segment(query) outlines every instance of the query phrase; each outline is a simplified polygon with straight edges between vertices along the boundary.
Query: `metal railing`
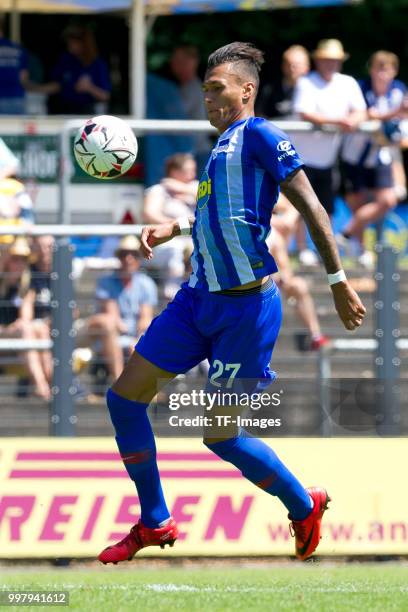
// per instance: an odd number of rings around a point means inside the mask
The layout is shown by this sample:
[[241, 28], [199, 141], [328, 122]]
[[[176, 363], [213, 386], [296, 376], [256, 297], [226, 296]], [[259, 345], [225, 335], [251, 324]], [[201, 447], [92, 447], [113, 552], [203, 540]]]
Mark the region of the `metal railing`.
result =
[[[59, 185], [59, 212], [58, 219], [60, 223], [69, 224], [71, 220], [69, 201], [67, 192], [73, 172], [73, 165], [70, 147], [70, 136], [74, 130], [79, 129], [88, 118], [67, 120], [60, 133], [60, 153], [61, 159]], [[215, 129], [207, 120], [138, 120], [124, 117], [126, 123], [132, 128], [136, 135], [149, 134], [189, 133], [193, 132], [216, 133]], [[316, 126], [310, 122], [290, 120], [272, 121], [275, 126], [289, 133], [303, 133], [316, 131]], [[379, 133], [381, 129], [381, 122], [377, 121], [362, 122], [357, 131], [373, 134]], [[319, 131], [331, 132], [331, 133], [340, 131], [334, 126], [329, 125], [321, 127]]]
[[[72, 174], [72, 158], [70, 148], [70, 133], [82, 125], [84, 120], [76, 119], [65, 122], [60, 134], [61, 163], [60, 184], [59, 225], [34, 225], [30, 227], [2, 226], [1, 233], [8, 235], [22, 235], [35, 236], [50, 234], [57, 238], [54, 257], [53, 290], [54, 295], [53, 320], [51, 333], [54, 355], [54, 369], [52, 413], [53, 433], [61, 436], [74, 435], [76, 419], [73, 408], [72, 355], [74, 348], [73, 310], [76, 306], [72, 286], [72, 265], [73, 247], [70, 243], [69, 236], [118, 236], [130, 234], [140, 234], [142, 225], [125, 225], [119, 226], [103, 225], [83, 226], [70, 224], [70, 210], [67, 190]], [[377, 272], [378, 290], [388, 299], [378, 298], [375, 307], [378, 314], [374, 334], [377, 339], [373, 349], [376, 353], [377, 374], [385, 375], [390, 380], [396, 380], [399, 375], [398, 351], [401, 347], [401, 340], [396, 337], [394, 332], [399, 328], [397, 307], [391, 313], [388, 308], [390, 295], [397, 290], [396, 254], [391, 248], [378, 245], [380, 268]], [[136, 121], [128, 118], [128, 123], [136, 133], [151, 133], [210, 132], [214, 130], [207, 121], [162, 121], [150, 120]], [[273, 122], [279, 127], [289, 132], [307, 132], [315, 129], [312, 123], [294, 121]], [[319, 363], [319, 381], [327, 380], [330, 369], [330, 351], [321, 351]], [[379, 122], [369, 122], [362, 125], [360, 130], [369, 133], [377, 132], [380, 126]], [[321, 396], [323, 412], [329, 413], [329, 400], [321, 383]], [[390, 395], [386, 401], [391, 401], [392, 410], [397, 410], [394, 399]], [[336, 344], [335, 351], [343, 350], [340, 340]], [[329, 429], [322, 431], [323, 435], [330, 435]], [[22, 343], [13, 345], [22, 350]], [[398, 302], [398, 298], [391, 300], [394, 305]], [[336, 131], [329, 127], [326, 131]], [[385, 266], [383, 272], [380, 267]]]
[[[52, 313], [51, 340], [28, 341], [20, 339], [0, 339], [0, 351], [9, 350], [19, 352], [30, 349], [47, 350], [52, 346], [54, 361], [51, 414], [52, 434], [62, 436], [75, 435], [76, 418], [74, 406], [75, 385], [73, 381], [72, 357], [75, 347], [74, 309], [77, 305], [73, 290], [72, 264], [74, 249], [69, 237], [74, 235], [89, 236], [97, 233], [106, 236], [140, 233], [141, 225], [103, 226], [96, 227], [69, 225], [35, 225], [27, 228], [13, 226], [0, 228], [6, 234], [38, 236], [52, 233], [55, 239], [53, 271], [51, 275], [52, 283]], [[394, 389], [400, 375], [400, 362], [399, 351], [408, 349], [408, 339], [400, 339], [399, 316], [400, 303], [398, 293], [399, 273], [397, 269], [397, 255], [391, 248], [378, 245], [378, 269], [375, 275], [377, 282], [377, 292], [374, 303], [376, 314], [372, 339], [337, 339], [321, 350], [318, 361], [317, 378], [320, 390], [320, 400], [322, 412], [322, 435], [332, 435], [330, 416], [330, 389], [327, 383], [332, 378], [331, 357], [336, 352], [373, 351], [377, 379], [386, 381], [386, 388], [380, 399], [383, 405], [378, 408], [389, 416], [383, 426], [383, 435], [394, 435], [398, 433], [398, 417], [400, 409]]]

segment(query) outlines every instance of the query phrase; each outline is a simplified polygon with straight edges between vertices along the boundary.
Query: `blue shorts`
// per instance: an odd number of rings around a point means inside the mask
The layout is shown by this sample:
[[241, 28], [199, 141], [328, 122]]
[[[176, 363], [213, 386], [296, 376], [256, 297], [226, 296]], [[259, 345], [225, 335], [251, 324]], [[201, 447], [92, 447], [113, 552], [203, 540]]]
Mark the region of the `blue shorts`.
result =
[[273, 349], [279, 332], [282, 316], [280, 294], [275, 282], [265, 291], [246, 295], [233, 296], [209, 292], [205, 290], [192, 288], [184, 283], [174, 298], [160, 315], [155, 318], [145, 333], [140, 339], [135, 348], [144, 358], [166, 371], [176, 374], [185, 373], [205, 359], [209, 360], [210, 366], [209, 375], [210, 381], [215, 378], [226, 379], [232, 376], [241, 379], [273, 380], [276, 376], [269, 368]]

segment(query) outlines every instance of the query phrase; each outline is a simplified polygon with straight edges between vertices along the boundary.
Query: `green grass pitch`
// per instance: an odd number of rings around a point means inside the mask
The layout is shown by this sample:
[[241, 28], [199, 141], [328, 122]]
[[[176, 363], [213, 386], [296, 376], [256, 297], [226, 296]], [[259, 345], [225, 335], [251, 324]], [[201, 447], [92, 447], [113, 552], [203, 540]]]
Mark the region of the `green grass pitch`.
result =
[[[208, 561], [201, 567], [195, 562], [193, 566], [162, 567], [147, 569], [145, 564], [113, 568], [69, 568], [65, 569], [1, 568], [0, 589], [25, 589], [68, 590], [70, 595], [70, 605], [59, 609], [99, 612], [146, 611], [191, 611], [209, 612], [221, 611], [230, 612], [254, 610], [264, 612], [285, 610], [291, 611], [371, 611], [408, 610], [408, 563], [358, 564], [310, 563], [302, 564], [281, 564], [274, 562], [259, 565], [244, 563], [245, 567], [239, 567], [239, 561], [226, 564], [217, 563], [211, 568]], [[23, 606], [25, 610], [43, 610], [47, 608]]]

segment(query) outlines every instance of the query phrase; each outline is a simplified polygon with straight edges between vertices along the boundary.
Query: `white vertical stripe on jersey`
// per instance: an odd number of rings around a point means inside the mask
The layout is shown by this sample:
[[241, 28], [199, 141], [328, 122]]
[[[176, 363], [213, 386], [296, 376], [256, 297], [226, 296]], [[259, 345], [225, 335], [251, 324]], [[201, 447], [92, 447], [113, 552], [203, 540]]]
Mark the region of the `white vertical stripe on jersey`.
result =
[[[241, 155], [243, 143], [244, 130], [246, 122], [237, 128], [230, 139], [229, 146], [233, 150], [226, 153], [226, 171], [227, 191], [226, 206], [221, 206], [217, 200], [217, 211], [223, 237], [230, 253], [241, 284], [247, 283], [256, 279], [252, 269], [250, 261], [240, 243], [239, 235], [234, 224], [234, 217], [237, 218], [238, 214], [243, 214], [233, 210], [234, 201], [242, 203], [244, 189], [242, 175], [242, 166]], [[216, 183], [218, 182], [217, 165], [216, 167]], [[250, 233], [249, 227], [245, 227], [246, 231]]]
[[198, 278], [197, 274], [198, 268], [198, 263], [195, 254], [194, 250], [193, 252], [190, 261], [191, 261], [192, 271], [189, 280], [188, 285], [191, 287], [195, 287], [198, 282]]
[[[260, 220], [259, 210], [259, 206], [260, 192], [265, 172], [262, 168], [255, 168], [255, 186], [256, 208], [256, 212], [258, 225], [261, 226]], [[260, 240], [265, 240], [270, 231], [270, 227], [265, 227], [260, 237]]]
[[[199, 251], [203, 259], [203, 265], [204, 271], [209, 287], [209, 291], [217, 291], [221, 289], [220, 285], [217, 278], [211, 254], [208, 249], [203, 229], [203, 225], [200, 218], [200, 222], [196, 221], [197, 225], [196, 230], [197, 239], [199, 243]], [[221, 257], [221, 253], [219, 256]]]

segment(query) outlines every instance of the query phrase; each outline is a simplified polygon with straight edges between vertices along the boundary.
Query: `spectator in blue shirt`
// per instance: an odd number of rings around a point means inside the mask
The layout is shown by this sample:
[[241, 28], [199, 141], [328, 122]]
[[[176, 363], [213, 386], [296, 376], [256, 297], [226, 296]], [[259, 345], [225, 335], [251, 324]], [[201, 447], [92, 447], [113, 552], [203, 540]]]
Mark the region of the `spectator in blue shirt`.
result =
[[[346, 250], [352, 250], [351, 239], [358, 239], [362, 252], [358, 259], [364, 267], [373, 268], [375, 261], [372, 251], [365, 250], [363, 239], [365, 229], [369, 224], [381, 219], [398, 204], [395, 188], [393, 166], [393, 151], [391, 147], [377, 142], [376, 138], [363, 133], [348, 135], [345, 140], [342, 153], [347, 194], [346, 198], [352, 213], [352, 219], [337, 237], [340, 245]], [[396, 78], [399, 68], [399, 58], [392, 52], [381, 50], [374, 53], [369, 60], [369, 78], [362, 81], [360, 85], [368, 110], [368, 118], [385, 122], [392, 120], [398, 120], [404, 117], [407, 98], [407, 86]]]
[[52, 72], [52, 81], [42, 86], [42, 91], [51, 95], [49, 102], [49, 111], [55, 114], [70, 114], [89, 115], [102, 114], [106, 111], [108, 102], [110, 98], [111, 84], [108, 66], [104, 60], [99, 57], [98, 51], [94, 35], [88, 28], [78, 27], [69, 27], [65, 33], [67, 50], [59, 59]]
[[88, 319], [86, 326], [86, 331], [88, 335], [101, 341], [102, 347], [102, 354], [106, 362], [111, 375], [115, 381], [123, 369], [124, 363], [123, 351], [120, 342], [120, 336], [129, 336], [129, 347], [132, 351], [136, 340], [147, 328], [151, 322], [157, 302], [157, 289], [153, 280], [140, 270], [140, 242], [135, 236], [127, 236], [120, 241], [116, 253], [120, 263], [120, 268], [108, 276], [102, 277], [97, 284], [96, 295], [98, 301], [99, 312]]
[[19, 45], [5, 38], [4, 33], [4, 17], [0, 14], [0, 114], [25, 114], [25, 90], [28, 85], [28, 59], [26, 51]]

